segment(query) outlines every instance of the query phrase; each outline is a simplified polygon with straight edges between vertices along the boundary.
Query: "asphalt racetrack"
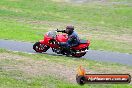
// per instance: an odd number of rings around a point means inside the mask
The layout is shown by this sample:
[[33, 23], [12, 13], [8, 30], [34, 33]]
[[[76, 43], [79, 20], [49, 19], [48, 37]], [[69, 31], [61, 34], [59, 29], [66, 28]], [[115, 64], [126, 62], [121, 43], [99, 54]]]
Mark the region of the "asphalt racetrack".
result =
[[[121, 53], [113, 52], [104, 51], [94, 50], [89, 50], [86, 55], [81, 58], [84, 58], [89, 59], [102, 62], [109, 62], [122, 64], [132, 66], [132, 54]], [[25, 42], [20, 42], [12, 40], [6, 40], [0, 39], [0, 48], [7, 49], [7, 50], [16, 51], [30, 53], [37, 53], [31, 48], [33, 47], [33, 43]], [[46, 54], [55, 55], [56, 55], [50, 48], [46, 53]]]

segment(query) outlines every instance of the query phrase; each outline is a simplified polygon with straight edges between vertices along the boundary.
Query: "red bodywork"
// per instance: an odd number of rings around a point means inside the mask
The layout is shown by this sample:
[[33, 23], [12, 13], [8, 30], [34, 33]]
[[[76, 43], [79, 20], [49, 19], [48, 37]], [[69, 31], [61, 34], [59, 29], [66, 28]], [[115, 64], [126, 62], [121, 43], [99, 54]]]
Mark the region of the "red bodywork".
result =
[[[52, 48], [57, 48], [60, 47], [56, 44], [50, 44], [52, 43], [48, 42], [54, 38], [48, 36], [46, 35], [48, 34], [44, 35], [44, 40], [42, 40], [38, 41], [42, 44], [44, 44]], [[58, 34], [55, 39], [57, 42], [66, 42], [68, 38], [67, 34]], [[88, 40], [87, 39], [87, 43], [83, 44], [79, 44], [78, 46], [72, 47], [74, 50], [80, 50], [86, 48], [90, 45], [90, 41]]]

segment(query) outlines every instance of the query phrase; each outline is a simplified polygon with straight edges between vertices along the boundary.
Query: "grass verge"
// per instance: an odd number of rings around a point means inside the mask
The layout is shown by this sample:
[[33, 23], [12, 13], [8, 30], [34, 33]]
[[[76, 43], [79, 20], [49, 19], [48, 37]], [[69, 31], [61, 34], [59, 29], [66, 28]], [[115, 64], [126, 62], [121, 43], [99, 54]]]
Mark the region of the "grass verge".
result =
[[43, 34], [50, 29], [63, 28], [68, 24], [72, 24], [76, 26], [77, 30], [82, 37], [83, 34], [83, 38], [90, 39], [92, 44], [91, 48], [93, 49], [104, 50], [114, 51], [126, 53], [132, 53], [132, 30], [131, 32], [132, 26], [132, 16], [131, 5], [130, 5], [132, 2], [129, 0], [116, 0], [115, 2], [112, 0], [105, 2], [97, 3], [99, 2], [90, 2], [82, 4], [76, 4], [70, 3], [72, 4], [61, 2], [57, 2], [50, 0], [49, 1], [45, 0], [36, 1], [18, 0], [1, 0], [0, 5], [0, 38], [5, 39], [11, 39], [23, 41], [28, 41], [33, 42], [38, 41], [38, 40], [43, 38]]
[[86, 68], [87, 73], [127, 73], [132, 74], [131, 70], [132, 68], [132, 67], [128, 66], [121, 65], [117, 64], [113, 64], [93, 61], [89, 60], [73, 58], [69, 57], [60, 56], [56, 56], [41, 54], [34, 54], [34, 55], [23, 53], [17, 52], [13, 52], [0, 49], [0, 87], [13, 88], [23, 88], [27, 87], [38, 88], [63, 88], [89, 88], [87, 87], [96, 88], [120, 88], [131, 88], [131, 84], [93, 84], [95, 85], [90, 84], [82, 86], [78, 85], [75, 81], [76, 70], [80, 64], [81, 65]]

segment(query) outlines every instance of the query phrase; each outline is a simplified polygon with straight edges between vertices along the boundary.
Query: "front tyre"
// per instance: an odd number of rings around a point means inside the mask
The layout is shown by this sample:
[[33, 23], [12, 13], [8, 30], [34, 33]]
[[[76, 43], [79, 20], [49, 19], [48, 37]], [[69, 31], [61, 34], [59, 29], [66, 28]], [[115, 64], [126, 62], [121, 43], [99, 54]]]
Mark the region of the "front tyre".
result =
[[47, 46], [43, 44], [39, 43], [41, 42], [36, 42], [33, 46], [33, 48], [35, 51], [40, 53], [45, 52], [49, 49], [49, 46]]

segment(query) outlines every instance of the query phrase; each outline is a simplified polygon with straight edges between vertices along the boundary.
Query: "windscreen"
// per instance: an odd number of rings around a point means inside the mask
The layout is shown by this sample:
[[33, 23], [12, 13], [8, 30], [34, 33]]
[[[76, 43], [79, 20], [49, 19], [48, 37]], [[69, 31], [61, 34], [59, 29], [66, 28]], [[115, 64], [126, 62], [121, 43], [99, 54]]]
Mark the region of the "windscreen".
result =
[[48, 37], [56, 38], [56, 32], [54, 31], [49, 31], [47, 34]]

